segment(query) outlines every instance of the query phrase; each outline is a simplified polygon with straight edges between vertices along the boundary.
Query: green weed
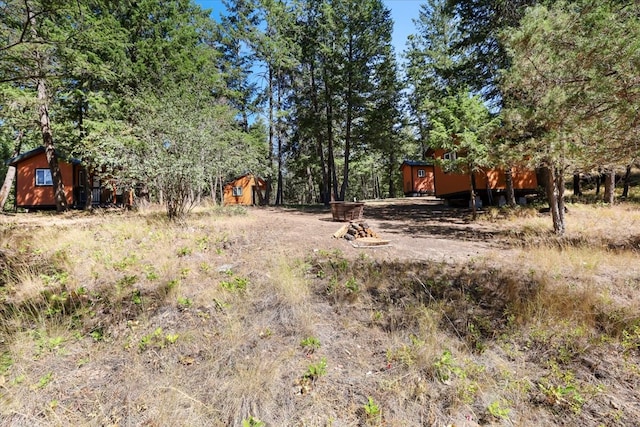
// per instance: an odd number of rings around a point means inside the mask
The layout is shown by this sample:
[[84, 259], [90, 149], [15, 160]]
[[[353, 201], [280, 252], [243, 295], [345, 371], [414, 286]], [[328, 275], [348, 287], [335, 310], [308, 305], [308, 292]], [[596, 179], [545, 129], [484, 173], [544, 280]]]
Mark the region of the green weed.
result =
[[453, 376], [464, 377], [464, 371], [456, 364], [450, 351], [449, 350], [445, 350], [438, 360], [434, 363], [434, 371], [435, 375], [440, 381], [445, 382], [449, 381]]
[[246, 290], [249, 283], [248, 279], [241, 277], [234, 277], [232, 280], [220, 282], [220, 286], [225, 289], [233, 292]]
[[2, 352], [4, 353], [0, 353], [0, 375], [1, 375], [8, 371], [14, 363], [10, 353], [6, 352]]
[[487, 407], [489, 414], [496, 418], [501, 419], [508, 419], [511, 409], [506, 406], [507, 402], [502, 399], [491, 402]]
[[326, 358], [323, 357], [319, 362], [309, 365], [304, 375], [304, 378], [311, 381], [311, 382], [315, 382], [319, 377], [326, 374], [327, 366]]
[[345, 288], [346, 288], [348, 292], [354, 293], [358, 293], [360, 289], [358, 284], [355, 278], [351, 276], [345, 283]]
[[186, 297], [178, 297], [177, 300], [178, 305], [183, 308], [187, 308], [192, 306], [193, 303], [192, 300]]
[[124, 257], [124, 258], [117, 262], [113, 263], [113, 268], [118, 271], [123, 271], [127, 269], [129, 267], [134, 265], [138, 262], [138, 258], [136, 254], [133, 254], [129, 255]]
[[376, 404], [371, 396], [369, 396], [368, 401], [363, 407], [368, 421], [373, 422], [379, 422], [381, 418], [382, 413], [380, 407]]
[[38, 382], [34, 387], [34, 388], [41, 389], [45, 387], [50, 383], [52, 382], [53, 378], [53, 372], [49, 372], [40, 378]]
[[184, 257], [192, 254], [192, 249], [188, 247], [185, 246], [180, 248], [176, 251], [176, 255], [179, 257]]
[[242, 420], [242, 427], [264, 427], [266, 424], [264, 422], [257, 418], [252, 416], [248, 416], [250, 417]]
[[300, 343], [301, 347], [303, 347], [307, 353], [313, 353], [317, 348], [318, 350], [321, 346], [320, 340], [315, 337], [311, 336], [311, 337], [304, 338]]
[[140, 351], [144, 351], [150, 348], [160, 349], [164, 348], [168, 344], [174, 344], [180, 336], [177, 334], [170, 334], [164, 335], [162, 327], [158, 327], [153, 333], [145, 335], [140, 339], [139, 343], [139, 347]]

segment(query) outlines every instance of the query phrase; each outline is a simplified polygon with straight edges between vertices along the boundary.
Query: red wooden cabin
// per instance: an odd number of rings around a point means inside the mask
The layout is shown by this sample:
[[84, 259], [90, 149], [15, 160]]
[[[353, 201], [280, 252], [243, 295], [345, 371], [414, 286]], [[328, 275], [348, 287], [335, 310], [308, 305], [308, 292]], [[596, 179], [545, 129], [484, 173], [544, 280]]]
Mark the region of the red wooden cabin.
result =
[[418, 161], [404, 160], [400, 167], [403, 179], [403, 191], [405, 196], [428, 195], [433, 195], [435, 192], [434, 177], [434, 167], [433, 162]]
[[265, 195], [266, 195], [267, 183], [262, 179], [249, 173], [236, 178], [228, 183], [223, 188], [224, 198], [223, 205], [250, 205], [263, 204]]
[[[16, 167], [15, 187], [16, 191], [16, 207], [27, 209], [52, 209], [56, 207], [52, 181], [44, 147], [41, 146], [33, 150], [26, 152], [7, 161], [8, 165]], [[121, 204], [130, 200], [123, 200], [122, 192], [118, 190], [114, 184], [106, 185], [98, 177], [87, 177], [87, 173], [80, 160], [74, 159], [66, 160], [59, 157], [59, 164], [68, 205], [77, 208], [84, 208], [87, 200], [88, 192], [91, 191], [92, 197], [92, 205]]]
[[[434, 167], [434, 178], [435, 196], [443, 199], [466, 198], [470, 196], [470, 174], [446, 172], [438, 165], [436, 160]], [[487, 168], [474, 173], [475, 188], [478, 196], [489, 202], [504, 193], [506, 189], [506, 179], [504, 169], [496, 168]], [[533, 170], [515, 167], [512, 171], [513, 188], [517, 196], [535, 193], [538, 187], [537, 173]], [[444, 160], [450, 159], [455, 153], [441, 149], [429, 150], [428, 154], [435, 160], [439, 159]]]

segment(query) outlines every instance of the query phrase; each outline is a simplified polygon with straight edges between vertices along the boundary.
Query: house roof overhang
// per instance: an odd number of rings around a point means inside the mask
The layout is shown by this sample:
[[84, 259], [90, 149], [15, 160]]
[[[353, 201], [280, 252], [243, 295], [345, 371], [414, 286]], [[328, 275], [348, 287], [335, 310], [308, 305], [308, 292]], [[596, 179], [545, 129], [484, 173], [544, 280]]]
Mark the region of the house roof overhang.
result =
[[[5, 161], [5, 165], [12, 166], [17, 166], [18, 163], [45, 152], [45, 146], [40, 146], [31, 150], [9, 159]], [[81, 160], [72, 158], [69, 159], [63, 158], [61, 159], [72, 164], [82, 164]], [[59, 157], [59, 154], [56, 150], [56, 153]]]
[[433, 162], [431, 161], [418, 161], [408, 160], [404, 160], [400, 167], [401, 168], [404, 166], [433, 166]]
[[253, 176], [257, 183], [261, 186], [266, 186], [266, 181], [263, 179], [251, 173], [245, 173], [231, 180], [224, 184], [224, 187], [232, 186], [236, 181], [247, 176]]

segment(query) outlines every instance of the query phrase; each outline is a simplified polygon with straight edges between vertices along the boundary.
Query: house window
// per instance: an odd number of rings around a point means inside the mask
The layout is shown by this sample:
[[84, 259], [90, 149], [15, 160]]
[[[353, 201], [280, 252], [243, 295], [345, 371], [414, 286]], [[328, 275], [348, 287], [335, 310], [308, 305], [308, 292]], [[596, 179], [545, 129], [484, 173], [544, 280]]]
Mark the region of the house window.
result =
[[454, 161], [457, 159], [457, 156], [455, 152], [448, 152], [443, 155], [443, 159], [445, 160]]
[[418, 172], [418, 177], [421, 178], [425, 177], [426, 176], [425, 171], [424, 169], [419, 169]]
[[51, 175], [51, 171], [48, 169], [36, 169], [35, 172], [35, 185], [38, 186], [52, 186], [53, 184]]
[[242, 196], [242, 187], [237, 186], [239, 187], [234, 187], [232, 188], [232, 192], [233, 196], [237, 197]]

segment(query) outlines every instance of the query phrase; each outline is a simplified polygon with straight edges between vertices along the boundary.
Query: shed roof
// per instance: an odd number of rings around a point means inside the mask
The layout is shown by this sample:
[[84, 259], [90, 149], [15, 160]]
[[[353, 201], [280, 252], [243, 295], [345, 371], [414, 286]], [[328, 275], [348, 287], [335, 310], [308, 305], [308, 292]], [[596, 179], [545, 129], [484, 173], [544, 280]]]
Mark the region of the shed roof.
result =
[[[40, 146], [31, 150], [9, 159], [5, 161], [5, 165], [16, 166], [20, 162], [45, 152], [45, 146]], [[65, 161], [74, 164], [81, 164], [81, 160], [72, 158], [70, 159], [65, 159]], [[57, 151], [55, 152], [59, 155]]]
[[226, 187], [241, 179], [242, 178], [249, 176], [253, 176], [260, 185], [266, 185], [266, 181], [260, 177], [252, 173], [248, 172], [236, 177], [224, 184], [225, 188]]
[[404, 160], [402, 164], [401, 163], [401, 168], [403, 165], [412, 166], [433, 166], [433, 161], [422, 161], [408, 160]]

